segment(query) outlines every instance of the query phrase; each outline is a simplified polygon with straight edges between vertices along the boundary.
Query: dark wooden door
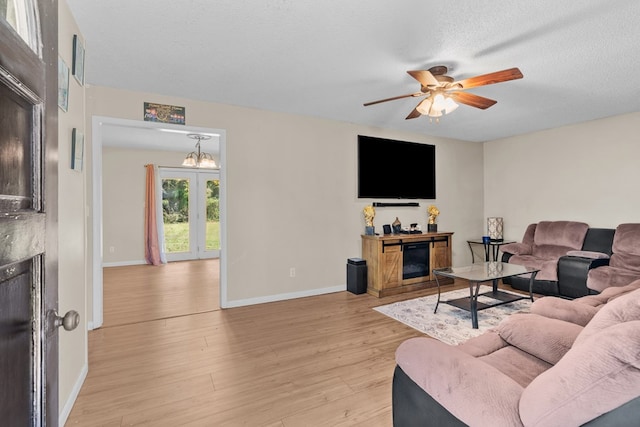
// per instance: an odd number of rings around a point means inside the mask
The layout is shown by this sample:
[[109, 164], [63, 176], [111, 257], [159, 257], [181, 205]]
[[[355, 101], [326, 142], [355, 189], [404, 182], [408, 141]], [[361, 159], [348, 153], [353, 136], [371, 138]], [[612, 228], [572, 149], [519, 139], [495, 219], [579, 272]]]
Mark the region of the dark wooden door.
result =
[[3, 425], [20, 426], [56, 426], [58, 422], [58, 348], [55, 312], [57, 305], [57, 0], [1, 0], [0, 5], [0, 421]]

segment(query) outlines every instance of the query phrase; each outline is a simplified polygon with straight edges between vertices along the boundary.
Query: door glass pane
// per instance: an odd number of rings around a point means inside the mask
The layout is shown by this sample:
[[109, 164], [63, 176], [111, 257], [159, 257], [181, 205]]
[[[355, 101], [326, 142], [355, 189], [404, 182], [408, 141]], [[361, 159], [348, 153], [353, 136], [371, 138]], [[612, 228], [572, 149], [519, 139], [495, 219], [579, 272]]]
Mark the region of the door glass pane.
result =
[[8, 87], [0, 82], [0, 200], [0, 204], [13, 202], [16, 209], [26, 209], [31, 207], [31, 198], [34, 191], [32, 177], [33, 173], [31, 161], [32, 154], [33, 116], [33, 106], [27, 103]]
[[220, 250], [220, 231], [219, 208], [219, 180], [206, 180], [206, 187], [206, 250]]
[[189, 227], [189, 179], [162, 179], [163, 193], [163, 212], [165, 243], [165, 253], [190, 252]]
[[2, 18], [9, 24], [34, 52], [40, 54], [39, 49], [36, 13], [34, 0], [0, 0], [0, 18]]

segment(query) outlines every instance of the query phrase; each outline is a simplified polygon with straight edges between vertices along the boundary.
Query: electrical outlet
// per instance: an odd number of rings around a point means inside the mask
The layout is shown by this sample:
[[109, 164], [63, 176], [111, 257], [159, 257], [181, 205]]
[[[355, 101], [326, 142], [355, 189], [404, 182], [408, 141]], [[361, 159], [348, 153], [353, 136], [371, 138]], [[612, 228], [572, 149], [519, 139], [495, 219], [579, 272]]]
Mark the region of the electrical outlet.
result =
[[290, 277], [295, 277], [296, 273], [295, 268], [293, 267], [291, 268], [290, 269]]
[[116, 252], [115, 251], [115, 247], [114, 246], [110, 246], [109, 248], [109, 252], [112, 253]]

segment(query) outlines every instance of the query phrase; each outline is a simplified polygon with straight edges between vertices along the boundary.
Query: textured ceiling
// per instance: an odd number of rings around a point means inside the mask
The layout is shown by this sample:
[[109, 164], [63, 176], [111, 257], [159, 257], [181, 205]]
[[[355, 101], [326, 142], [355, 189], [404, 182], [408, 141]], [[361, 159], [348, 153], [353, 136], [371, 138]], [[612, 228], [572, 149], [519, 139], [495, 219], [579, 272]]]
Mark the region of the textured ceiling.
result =
[[[86, 82], [92, 84], [305, 115], [471, 141], [485, 141], [640, 110], [640, 3], [636, 0], [584, 0], [576, 3], [553, 0], [460, 0], [442, 1], [420, 0], [217, 0], [168, 1], [164, 0], [67, 0], [86, 41]], [[411, 120], [404, 119], [420, 100], [412, 97], [363, 108], [363, 102], [419, 91], [419, 84], [405, 72], [441, 64], [449, 67], [452, 78], [460, 79], [518, 66], [524, 75], [523, 79], [468, 90], [499, 102], [485, 111], [463, 105], [436, 124], [423, 117]]]

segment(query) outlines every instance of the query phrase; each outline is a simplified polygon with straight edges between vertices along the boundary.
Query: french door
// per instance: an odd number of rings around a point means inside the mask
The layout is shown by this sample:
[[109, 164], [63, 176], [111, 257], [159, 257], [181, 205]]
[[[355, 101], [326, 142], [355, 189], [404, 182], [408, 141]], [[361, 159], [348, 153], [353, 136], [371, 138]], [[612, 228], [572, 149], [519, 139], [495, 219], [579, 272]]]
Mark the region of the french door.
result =
[[219, 171], [186, 170], [182, 169], [159, 168], [159, 172], [162, 183], [162, 201], [164, 229], [164, 240], [163, 245], [168, 261], [177, 261], [210, 258], [220, 257]]

